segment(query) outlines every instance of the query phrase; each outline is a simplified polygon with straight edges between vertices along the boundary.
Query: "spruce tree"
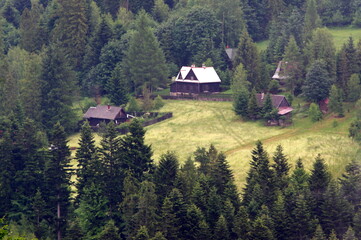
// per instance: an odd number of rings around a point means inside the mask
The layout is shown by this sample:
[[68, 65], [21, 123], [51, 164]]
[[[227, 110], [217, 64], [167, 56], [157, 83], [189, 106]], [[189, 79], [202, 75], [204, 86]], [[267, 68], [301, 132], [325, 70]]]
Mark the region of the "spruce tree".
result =
[[245, 88], [242, 88], [237, 95], [235, 94], [234, 98], [233, 107], [236, 114], [244, 118], [247, 118], [248, 116], [248, 103], [250, 94], [249, 93]]
[[77, 175], [77, 185], [78, 197], [81, 197], [83, 192], [84, 187], [88, 186], [92, 183], [97, 183], [97, 171], [99, 171], [99, 167], [98, 160], [99, 162], [97, 149], [95, 145], [95, 141], [91, 131], [92, 131], [88, 122], [86, 120], [83, 125], [81, 130], [81, 134], [79, 142], [79, 147], [76, 152], [75, 156], [78, 162]]
[[51, 215], [50, 223], [56, 234], [58, 240], [60, 240], [64, 232], [68, 213], [68, 208], [70, 204], [70, 177], [71, 175], [69, 171], [70, 167], [70, 152], [63, 127], [58, 122], [53, 129], [50, 140], [51, 145], [49, 154], [50, 154], [45, 166], [45, 182], [44, 182], [46, 189], [44, 192], [44, 196], [47, 210]]
[[347, 100], [352, 102], [356, 102], [360, 97], [361, 87], [360, 83], [360, 79], [359, 74], [352, 74], [348, 83], [348, 98]]
[[270, 93], [266, 94], [265, 99], [263, 103], [262, 110], [263, 117], [267, 119], [271, 118], [271, 112], [273, 111], [273, 107]]
[[334, 85], [332, 85], [330, 93], [329, 101], [329, 105], [330, 111], [331, 111], [338, 114], [336, 115], [339, 117], [343, 117], [343, 103], [342, 92]]
[[344, 198], [346, 198], [352, 205], [355, 209], [355, 210], [359, 208], [361, 205], [361, 165], [357, 162], [354, 160], [345, 166], [345, 173], [343, 173], [341, 178], [340, 179], [341, 188]]
[[259, 118], [259, 112], [260, 110], [257, 104], [256, 93], [255, 89], [254, 88], [250, 94], [250, 96], [248, 102], [248, 107], [247, 111], [248, 113], [248, 117], [253, 120]]
[[319, 108], [319, 106], [315, 103], [311, 103], [308, 111], [309, 116], [312, 122], [314, 122], [322, 120], [322, 113]]
[[205, 221], [204, 216], [201, 210], [194, 204], [190, 204], [187, 208], [186, 218], [185, 227], [185, 236], [184, 234], [185, 239], [190, 239], [194, 240], [198, 239], [204, 230], [202, 230], [202, 223]]
[[321, 21], [320, 17], [317, 12], [317, 4], [315, 0], [307, 0], [306, 11], [305, 16], [304, 31], [304, 39], [305, 41], [309, 40], [310, 36], [310, 35], [314, 29], [321, 27]]
[[283, 59], [283, 61], [287, 63], [290, 67], [287, 69], [286, 74], [288, 78], [287, 81], [287, 89], [291, 91], [292, 94], [294, 94], [296, 88], [302, 81], [303, 73], [304, 69], [301, 52], [293, 35], [291, 35], [288, 44], [285, 49], [285, 53]]
[[122, 160], [122, 168], [131, 171], [134, 177], [140, 181], [145, 180], [148, 174], [154, 172], [154, 163], [153, 163], [151, 147], [145, 144], [144, 135], [145, 135], [145, 131], [140, 122], [136, 119], [134, 119], [129, 126], [129, 134], [122, 138], [120, 142], [120, 152]]
[[353, 227], [349, 227], [345, 234], [344, 234], [342, 239], [345, 240], [357, 240], [356, 236], [355, 238], [355, 233], [353, 229], [351, 228]]
[[250, 234], [250, 238], [252, 239], [267, 240], [271, 240], [275, 239], [273, 235], [271, 230], [266, 226], [264, 222], [261, 218], [258, 218], [254, 221], [253, 226]]
[[275, 183], [277, 188], [282, 192], [284, 192], [284, 191], [288, 185], [289, 181], [289, 175], [290, 165], [288, 164], [288, 160], [287, 158], [283, 152], [283, 147], [280, 145], [278, 145], [274, 154], [273, 157], [274, 164], [272, 166], [275, 172]]
[[227, 240], [231, 239], [229, 231], [227, 224], [227, 222], [224, 216], [222, 215], [221, 215], [218, 220], [215, 226], [213, 239], [220, 240], [225, 239], [223, 240]]
[[165, 235], [166, 239], [177, 239], [180, 226], [178, 224], [179, 221], [173, 209], [173, 204], [167, 196], [164, 200], [161, 210], [161, 216], [162, 222], [161, 227], [160, 227], [162, 232]]
[[43, 69], [41, 78], [42, 82], [42, 87], [41, 91], [42, 97], [41, 106], [42, 118], [42, 122], [46, 130], [49, 131], [58, 120], [68, 133], [73, 130], [76, 124], [75, 122], [76, 118], [71, 107], [76, 90], [75, 83], [75, 73], [71, 69], [62, 49], [57, 45], [52, 44], [47, 50], [43, 62]]
[[235, 217], [234, 226], [234, 227], [232, 230], [236, 235], [239, 238], [248, 239], [249, 233], [250, 235], [251, 226], [251, 222], [248, 215], [246, 208], [243, 206], [241, 206]]
[[326, 237], [321, 226], [321, 225], [318, 224], [316, 228], [316, 230], [313, 236], [312, 240], [326, 240]]
[[158, 87], [162, 86], [166, 83], [166, 79], [168, 75], [164, 55], [154, 34], [150, 26], [150, 17], [143, 11], [139, 11], [135, 24], [135, 31], [132, 35], [129, 41], [129, 48], [126, 54], [125, 60], [130, 73], [132, 85], [132, 91], [141, 92], [141, 87], [145, 84], [152, 91]]
[[175, 154], [176, 153], [168, 152], [167, 153], [162, 155], [159, 161], [159, 164], [154, 173], [154, 182], [156, 185], [156, 194], [157, 192], [159, 202], [162, 203], [164, 198], [170, 193], [175, 186], [179, 165], [177, 157]]
[[120, 240], [122, 239], [119, 234], [119, 230], [115, 225], [114, 221], [112, 220], [111, 220], [107, 222], [107, 223], [97, 237], [97, 239], [102, 240]]

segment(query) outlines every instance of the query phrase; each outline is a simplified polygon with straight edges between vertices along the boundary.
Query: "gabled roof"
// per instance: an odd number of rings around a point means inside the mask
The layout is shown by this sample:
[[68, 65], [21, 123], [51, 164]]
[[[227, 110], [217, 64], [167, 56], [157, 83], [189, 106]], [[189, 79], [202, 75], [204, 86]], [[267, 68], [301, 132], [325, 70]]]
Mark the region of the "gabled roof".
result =
[[[279, 108], [282, 101], [286, 101], [288, 105], [289, 106], [290, 106], [285, 96], [281, 95], [271, 95], [271, 98], [273, 107], [278, 108]], [[260, 93], [261, 94], [257, 93], [256, 96], [257, 102], [259, 106], [263, 106], [263, 104], [266, 98], [266, 94]]]
[[237, 52], [237, 48], [226, 48], [226, 50], [225, 50], [229, 58], [229, 59], [233, 61], [235, 58]]
[[[221, 81], [218, 75], [213, 67], [195, 67], [183, 66], [177, 76], [175, 80], [175, 81], [180, 82], [184, 82], [203, 83], [220, 83]], [[193, 74], [188, 74], [192, 71], [196, 77], [196, 79], [186, 79], [187, 76]]]
[[120, 107], [105, 105], [99, 105], [95, 107], [90, 107], [84, 115], [83, 117], [87, 119], [92, 118], [105, 119], [110, 120], [114, 120], [118, 118], [125, 118], [126, 116], [125, 111]]

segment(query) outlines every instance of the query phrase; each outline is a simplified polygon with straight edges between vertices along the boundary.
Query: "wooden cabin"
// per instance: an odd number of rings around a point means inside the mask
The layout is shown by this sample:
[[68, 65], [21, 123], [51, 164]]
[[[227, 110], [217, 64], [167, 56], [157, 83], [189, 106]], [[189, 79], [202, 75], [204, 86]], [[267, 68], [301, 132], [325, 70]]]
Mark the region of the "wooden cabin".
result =
[[126, 121], [127, 119], [127, 115], [124, 110], [123, 108], [114, 106], [106, 105], [99, 105], [95, 107], [90, 107], [84, 115], [83, 118], [89, 121], [90, 126], [95, 127], [99, 126], [100, 122], [110, 123], [108, 122], [112, 121], [117, 125]]
[[[272, 102], [273, 107], [277, 109], [278, 109], [278, 113], [279, 115], [285, 117], [283, 118], [290, 119], [291, 117], [291, 113], [293, 110], [293, 109], [287, 100], [285, 96], [281, 95], [270, 95]], [[264, 103], [266, 96], [264, 93], [259, 93], [261, 94], [256, 94], [257, 104], [260, 107], [262, 107]]]
[[195, 67], [193, 64], [191, 67], [183, 66], [180, 71], [171, 85], [170, 90], [170, 96], [187, 95], [191, 95], [203, 93], [211, 93], [220, 92], [220, 85], [221, 81], [218, 75], [213, 67], [208, 67], [204, 66], [200, 67]]

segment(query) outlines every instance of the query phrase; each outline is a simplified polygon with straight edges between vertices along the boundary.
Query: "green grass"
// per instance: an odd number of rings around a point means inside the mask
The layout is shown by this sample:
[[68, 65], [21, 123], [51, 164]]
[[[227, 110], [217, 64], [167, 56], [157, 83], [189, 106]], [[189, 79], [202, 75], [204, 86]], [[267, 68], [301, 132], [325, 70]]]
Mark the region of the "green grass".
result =
[[[182, 164], [199, 146], [208, 148], [210, 144], [214, 144], [218, 150], [225, 152], [230, 165], [234, 173], [237, 185], [240, 189], [244, 184], [251, 157], [251, 152], [257, 140], [262, 140], [267, 151], [272, 155], [279, 143], [283, 145], [285, 153], [289, 156], [292, 166], [298, 158], [302, 158], [306, 168], [310, 169], [316, 156], [320, 153], [328, 165], [330, 170], [335, 177], [339, 177], [344, 170], [345, 165], [357, 157], [359, 146], [348, 138], [348, 127], [353, 118], [349, 112], [345, 118], [335, 118], [328, 116], [321, 122], [313, 123], [307, 118], [301, 117], [307, 114], [296, 116], [294, 124], [288, 128], [272, 127], [265, 127], [261, 121], [253, 122], [243, 122], [232, 112], [232, 102], [175, 101], [165, 101], [165, 106], [160, 110], [165, 112], [172, 111], [175, 117], [146, 128], [147, 132], [145, 137], [146, 143], [152, 145], [155, 161], [159, 160], [160, 156], [168, 151], [175, 151]], [[77, 134], [70, 137], [69, 146], [76, 147], [79, 135]], [[99, 142], [100, 137], [96, 135], [96, 141]], [[338, 122], [337, 127], [334, 127], [334, 121]]]
[[[350, 36], [354, 39], [354, 43], [357, 44], [357, 43], [361, 37], [361, 28], [357, 28], [350, 26], [346, 26], [348, 27], [342, 27], [328, 28], [331, 33], [333, 37], [334, 43], [337, 50], [341, 49], [343, 45], [343, 44], [347, 42]], [[267, 47], [269, 43], [269, 40], [265, 40], [263, 41], [257, 42], [256, 44], [260, 52], [261, 51], [266, 50]]]
[[354, 39], [354, 43], [357, 44], [357, 43], [361, 38], [361, 28], [356, 28], [349, 26], [347, 27], [343, 27], [331, 28], [329, 29], [333, 37], [335, 46], [338, 50], [342, 48], [343, 44], [347, 42], [350, 36]]

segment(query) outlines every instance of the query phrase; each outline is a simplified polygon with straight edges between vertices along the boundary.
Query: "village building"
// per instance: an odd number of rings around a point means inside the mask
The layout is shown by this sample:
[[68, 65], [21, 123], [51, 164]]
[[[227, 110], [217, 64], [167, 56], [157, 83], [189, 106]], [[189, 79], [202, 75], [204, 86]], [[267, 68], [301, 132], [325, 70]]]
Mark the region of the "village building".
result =
[[106, 105], [99, 105], [95, 107], [90, 107], [84, 115], [83, 118], [89, 121], [90, 126], [95, 127], [99, 126], [100, 122], [104, 122], [107, 124], [112, 121], [117, 125], [126, 121], [127, 119], [127, 115], [123, 108], [114, 106]]
[[204, 66], [200, 67], [195, 67], [195, 65], [190, 66], [192, 67], [187, 66], [183, 66], [173, 82], [170, 87], [170, 96], [187, 95], [196, 95], [202, 93], [211, 93], [220, 92], [220, 86], [221, 80], [213, 67], [208, 67]]
[[[278, 110], [278, 114], [283, 118], [281, 119], [287, 121], [291, 119], [293, 109], [287, 100], [285, 96], [281, 95], [270, 95], [273, 107], [277, 109]], [[263, 93], [259, 93], [261, 94], [256, 94], [257, 104], [260, 107], [262, 107], [265, 101], [266, 95]], [[282, 125], [279, 121], [278, 124]]]

